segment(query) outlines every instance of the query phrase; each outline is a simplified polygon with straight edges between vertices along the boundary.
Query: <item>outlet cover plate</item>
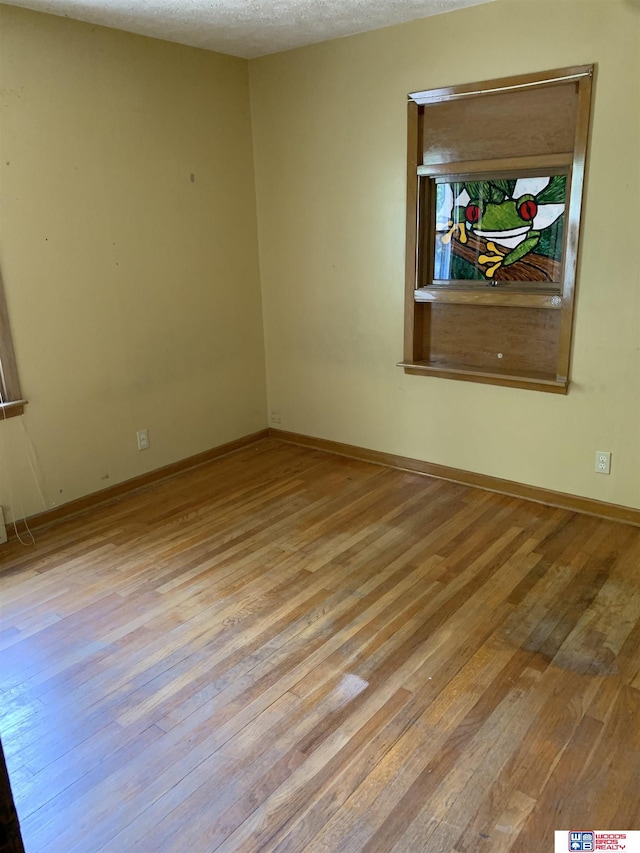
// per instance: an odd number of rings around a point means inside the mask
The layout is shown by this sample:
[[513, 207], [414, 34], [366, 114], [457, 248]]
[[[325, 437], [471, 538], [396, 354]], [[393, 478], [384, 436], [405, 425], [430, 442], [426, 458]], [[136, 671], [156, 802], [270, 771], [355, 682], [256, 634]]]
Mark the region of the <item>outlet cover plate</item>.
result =
[[595, 462], [595, 469], [596, 473], [605, 474], [610, 474], [611, 466], [611, 452], [607, 451], [596, 451]]

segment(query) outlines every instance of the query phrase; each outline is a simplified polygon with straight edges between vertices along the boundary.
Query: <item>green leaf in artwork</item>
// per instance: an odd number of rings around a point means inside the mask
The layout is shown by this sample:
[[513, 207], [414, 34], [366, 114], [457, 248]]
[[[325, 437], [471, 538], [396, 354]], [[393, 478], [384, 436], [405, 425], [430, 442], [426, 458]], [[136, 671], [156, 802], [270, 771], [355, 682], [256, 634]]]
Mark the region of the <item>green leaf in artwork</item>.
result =
[[550, 226], [541, 231], [537, 249], [537, 253], [545, 256], [559, 262], [562, 262], [563, 237], [564, 227], [564, 214]]
[[453, 254], [451, 258], [451, 264], [449, 278], [456, 280], [475, 280], [477, 281], [484, 280], [484, 276], [477, 266], [457, 254]]
[[558, 175], [553, 177], [548, 185], [535, 197], [538, 204], [559, 203], [565, 202], [566, 198], [566, 176], [562, 175]]
[[489, 201], [490, 195], [490, 185], [488, 181], [473, 181], [464, 183], [464, 186], [469, 196], [472, 203], [481, 205], [484, 202]]
[[498, 186], [498, 182], [492, 181], [489, 184], [490, 191], [489, 202], [493, 204], [501, 204], [505, 197], [505, 194], [502, 189]]
[[516, 184], [516, 180], [506, 179], [498, 179], [491, 182], [494, 184], [500, 189], [505, 196], [511, 198], [513, 194]]

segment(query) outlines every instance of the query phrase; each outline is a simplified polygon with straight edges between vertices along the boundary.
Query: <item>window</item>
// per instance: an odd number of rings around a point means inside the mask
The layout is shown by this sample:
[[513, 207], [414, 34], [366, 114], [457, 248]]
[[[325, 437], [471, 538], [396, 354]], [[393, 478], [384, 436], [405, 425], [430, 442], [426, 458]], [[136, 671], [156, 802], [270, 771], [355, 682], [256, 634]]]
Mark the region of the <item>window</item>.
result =
[[406, 373], [494, 384], [564, 394], [568, 391], [579, 227], [591, 94], [592, 66], [581, 66], [551, 72], [415, 93], [409, 96], [406, 295], [404, 368]]
[[0, 419], [22, 414], [24, 409], [24, 401], [21, 394], [14, 351], [10, 332], [9, 321], [2, 279], [0, 275]]

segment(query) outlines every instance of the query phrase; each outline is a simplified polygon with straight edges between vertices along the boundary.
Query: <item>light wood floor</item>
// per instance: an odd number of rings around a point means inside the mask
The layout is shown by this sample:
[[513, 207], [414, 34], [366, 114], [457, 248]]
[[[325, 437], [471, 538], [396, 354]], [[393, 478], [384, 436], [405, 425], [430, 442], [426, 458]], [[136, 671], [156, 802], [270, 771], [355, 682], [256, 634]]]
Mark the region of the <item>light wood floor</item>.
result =
[[271, 851], [351, 851], [527, 853], [552, 850], [553, 829], [640, 829], [640, 529], [274, 442], [267, 440], [88, 514], [41, 531], [35, 549], [12, 543], [2, 548], [2, 651], [0, 727], [28, 853]]

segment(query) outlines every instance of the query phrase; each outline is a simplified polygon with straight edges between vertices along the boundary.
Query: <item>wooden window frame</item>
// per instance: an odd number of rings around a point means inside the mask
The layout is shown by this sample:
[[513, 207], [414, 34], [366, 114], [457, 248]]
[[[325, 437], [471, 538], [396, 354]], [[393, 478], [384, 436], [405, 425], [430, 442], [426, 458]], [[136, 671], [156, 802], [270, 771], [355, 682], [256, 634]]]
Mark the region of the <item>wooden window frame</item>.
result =
[[0, 273], [0, 391], [2, 395], [0, 399], [0, 420], [24, 414], [25, 401], [22, 396], [11, 332], [3, 282]]
[[[407, 220], [404, 357], [400, 365], [407, 374], [433, 376], [566, 394], [569, 383], [579, 237], [594, 66], [587, 65], [534, 74], [418, 92], [408, 95]], [[556, 170], [568, 174], [568, 188], [562, 284], [538, 288], [429, 287], [424, 272], [429, 264], [431, 247], [422, 244], [425, 231], [421, 217], [425, 215], [423, 199], [425, 181], [436, 181], [438, 176], [479, 174], [491, 171], [518, 174], [525, 172], [547, 174]], [[452, 159], [442, 163], [423, 163], [422, 125], [428, 118], [428, 106], [454, 100], [489, 98], [493, 95], [570, 84], [575, 83], [577, 93], [573, 150], [544, 155], [492, 157], [489, 152], [485, 158], [467, 161]], [[509, 309], [527, 308], [560, 312], [555, 373], [536, 374], [534, 370], [522, 372], [443, 363], [438, 363], [425, 354], [425, 341], [429, 339], [430, 308], [419, 310], [421, 305], [500, 306]]]

